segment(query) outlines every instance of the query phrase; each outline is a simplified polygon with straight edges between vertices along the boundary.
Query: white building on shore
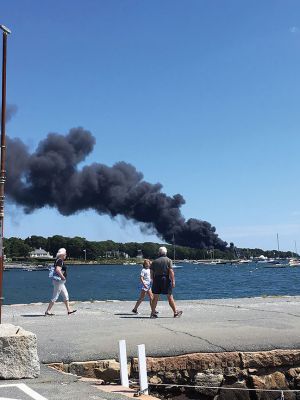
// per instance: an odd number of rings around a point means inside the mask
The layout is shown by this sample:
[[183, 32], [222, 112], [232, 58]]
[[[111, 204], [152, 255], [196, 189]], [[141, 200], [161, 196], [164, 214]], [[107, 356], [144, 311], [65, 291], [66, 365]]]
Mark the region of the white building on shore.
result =
[[50, 254], [50, 253], [45, 251], [44, 249], [40, 248], [38, 249], [33, 250], [35, 251], [30, 252], [30, 258], [53, 258]]

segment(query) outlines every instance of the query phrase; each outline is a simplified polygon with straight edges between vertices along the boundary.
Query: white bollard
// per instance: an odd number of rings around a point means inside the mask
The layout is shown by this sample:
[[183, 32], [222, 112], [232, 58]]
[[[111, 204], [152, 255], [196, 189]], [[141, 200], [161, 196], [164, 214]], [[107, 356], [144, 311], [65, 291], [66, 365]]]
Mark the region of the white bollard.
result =
[[148, 385], [147, 372], [146, 361], [145, 346], [144, 344], [140, 344], [139, 346], [138, 344], [138, 357], [139, 375], [140, 391], [144, 394], [148, 395]]
[[126, 341], [124, 340], [119, 340], [119, 353], [120, 369], [120, 373], [121, 385], [129, 388], [128, 372], [127, 361], [126, 345]]

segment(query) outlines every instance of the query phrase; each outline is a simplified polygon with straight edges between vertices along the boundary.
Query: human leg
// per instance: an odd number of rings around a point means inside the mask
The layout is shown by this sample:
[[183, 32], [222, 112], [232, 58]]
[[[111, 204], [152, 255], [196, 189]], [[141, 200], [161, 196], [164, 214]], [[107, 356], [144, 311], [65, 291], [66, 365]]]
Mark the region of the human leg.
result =
[[152, 289], [151, 291], [153, 295], [153, 298], [151, 302], [151, 313], [150, 318], [157, 318], [156, 309], [159, 296], [162, 292], [161, 291], [161, 276], [154, 276], [153, 280]]
[[147, 294], [149, 298], [150, 304], [150, 308], [153, 300], [153, 294], [151, 288], [147, 291]]
[[50, 311], [52, 308], [54, 304], [54, 302], [50, 301], [48, 305], [47, 310], [46, 309], [45, 315], [55, 315], [51, 313], [50, 312]]
[[140, 296], [136, 303], [135, 307], [133, 308], [132, 312], [137, 313], [137, 310], [139, 306], [142, 302], [144, 299], [146, 292], [142, 289], [140, 293]]
[[69, 300], [69, 294], [65, 285], [65, 282], [59, 282], [60, 284], [60, 293], [58, 294], [61, 294], [63, 299], [64, 304], [66, 307], [68, 314], [72, 314], [78, 310], [71, 310]]
[[183, 312], [176, 309], [176, 306], [175, 301], [172, 294], [169, 294], [167, 295], [169, 304], [174, 314], [175, 319], [176, 317], [180, 317], [181, 316]]
[[[147, 293], [149, 297], [150, 305], [151, 310], [152, 308], [152, 304], [154, 296], [152, 291], [150, 288]], [[155, 310], [154, 312], [155, 314], [159, 314], [159, 312]]]
[[155, 294], [154, 292], [153, 296], [153, 299], [151, 303], [151, 317], [157, 317], [156, 312], [156, 308], [159, 297], [159, 294]]
[[52, 281], [53, 287], [53, 293], [52, 298], [48, 305], [47, 309], [45, 313], [45, 315], [53, 315], [55, 314], [51, 314], [50, 311], [52, 308], [54, 304], [58, 298], [60, 293], [60, 286], [59, 284], [60, 282], [54, 280]]
[[76, 312], [78, 310], [73, 310], [73, 311], [70, 309], [69, 300], [64, 300], [64, 303], [66, 307], [68, 314], [71, 314]]
[[69, 304], [69, 295], [66, 287], [64, 283], [65, 282], [62, 282], [61, 289], [61, 294], [68, 313], [69, 314], [75, 313], [78, 310], [74, 310], [72, 311]]
[[176, 305], [172, 294], [168, 294], [167, 296], [169, 304], [175, 315], [176, 311]]

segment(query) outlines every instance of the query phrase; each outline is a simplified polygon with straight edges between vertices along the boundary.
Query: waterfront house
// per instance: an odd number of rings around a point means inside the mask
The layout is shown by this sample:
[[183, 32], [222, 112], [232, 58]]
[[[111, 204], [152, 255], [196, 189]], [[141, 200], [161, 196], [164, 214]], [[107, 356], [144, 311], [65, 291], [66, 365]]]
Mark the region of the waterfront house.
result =
[[30, 258], [45, 258], [50, 259], [48, 258], [53, 258], [50, 254], [50, 253], [41, 248], [37, 249], [33, 250], [35, 251], [30, 252]]
[[117, 250], [113, 250], [109, 251], [106, 251], [105, 253], [105, 257], [108, 258], [114, 258], [118, 259], [121, 258], [125, 258], [125, 259], [129, 258], [129, 255], [127, 253]]

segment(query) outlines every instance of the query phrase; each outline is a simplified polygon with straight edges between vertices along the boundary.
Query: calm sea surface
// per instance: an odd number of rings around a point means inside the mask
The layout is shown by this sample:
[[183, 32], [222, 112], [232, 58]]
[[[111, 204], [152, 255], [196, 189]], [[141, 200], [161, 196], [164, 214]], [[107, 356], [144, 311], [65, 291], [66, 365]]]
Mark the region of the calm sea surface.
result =
[[[187, 300], [221, 298], [230, 298], [249, 297], [269, 295], [300, 295], [300, 268], [291, 267], [281, 268], [266, 268], [265, 264], [228, 265], [182, 264], [182, 268], [175, 269], [176, 279], [176, 286], [174, 293], [176, 299]], [[106, 300], [110, 299], [123, 300], [135, 300], [138, 295], [138, 290], [140, 266], [116, 265], [107, 266], [99, 265], [79, 265], [73, 266], [69, 265], [67, 285], [71, 300]], [[3, 289], [4, 293], [4, 304], [11, 304], [37, 302], [48, 302], [51, 297], [52, 291], [51, 281], [48, 277], [48, 271], [31, 272], [19, 270], [4, 271]]]

